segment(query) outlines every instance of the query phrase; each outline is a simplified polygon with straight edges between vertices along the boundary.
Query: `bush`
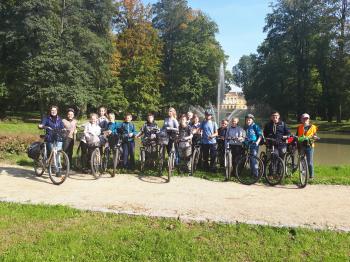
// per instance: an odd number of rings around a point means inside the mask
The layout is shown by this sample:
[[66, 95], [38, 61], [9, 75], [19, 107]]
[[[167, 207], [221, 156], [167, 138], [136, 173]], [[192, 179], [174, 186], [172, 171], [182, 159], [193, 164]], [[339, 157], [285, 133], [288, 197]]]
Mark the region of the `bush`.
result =
[[9, 154], [17, 154], [26, 153], [26, 151], [29, 145], [37, 140], [38, 139], [34, 136], [23, 137], [17, 136], [0, 136], [0, 154], [8, 153]]

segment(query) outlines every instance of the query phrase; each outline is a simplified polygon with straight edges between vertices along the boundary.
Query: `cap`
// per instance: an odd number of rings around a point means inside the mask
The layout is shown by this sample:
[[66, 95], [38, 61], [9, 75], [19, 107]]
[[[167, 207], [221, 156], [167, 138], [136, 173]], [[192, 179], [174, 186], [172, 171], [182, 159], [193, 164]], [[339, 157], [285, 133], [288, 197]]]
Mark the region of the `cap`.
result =
[[245, 119], [249, 118], [254, 120], [255, 118], [253, 114], [247, 114], [245, 117]]
[[310, 115], [306, 113], [304, 113], [303, 115], [302, 113], [301, 119], [305, 119], [306, 118], [310, 119]]

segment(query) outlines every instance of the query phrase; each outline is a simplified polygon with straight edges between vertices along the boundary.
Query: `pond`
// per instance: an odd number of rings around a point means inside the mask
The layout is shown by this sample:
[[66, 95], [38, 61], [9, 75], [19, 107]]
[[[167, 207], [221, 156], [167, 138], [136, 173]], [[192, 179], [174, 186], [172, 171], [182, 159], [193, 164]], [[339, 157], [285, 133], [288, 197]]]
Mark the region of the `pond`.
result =
[[315, 149], [314, 160], [316, 165], [350, 165], [350, 133], [340, 133], [322, 132], [318, 132], [318, 136], [322, 139], [316, 143]]

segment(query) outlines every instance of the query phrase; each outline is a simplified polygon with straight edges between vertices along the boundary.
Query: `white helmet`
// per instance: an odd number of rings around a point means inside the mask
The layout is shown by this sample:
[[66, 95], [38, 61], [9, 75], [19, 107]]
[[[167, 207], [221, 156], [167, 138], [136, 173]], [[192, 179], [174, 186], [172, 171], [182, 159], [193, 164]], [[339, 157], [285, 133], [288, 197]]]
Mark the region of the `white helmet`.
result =
[[310, 119], [310, 115], [306, 113], [304, 113], [303, 115], [302, 113], [301, 119], [305, 119], [306, 118]]

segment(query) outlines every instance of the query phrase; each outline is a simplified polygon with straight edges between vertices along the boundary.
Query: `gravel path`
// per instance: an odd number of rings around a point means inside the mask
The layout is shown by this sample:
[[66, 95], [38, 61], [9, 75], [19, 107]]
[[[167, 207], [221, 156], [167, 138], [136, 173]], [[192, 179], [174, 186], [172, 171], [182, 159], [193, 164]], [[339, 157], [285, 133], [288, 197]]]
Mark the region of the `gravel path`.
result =
[[192, 177], [174, 177], [169, 184], [164, 179], [157, 177], [148, 177], [140, 178], [134, 175], [117, 175], [114, 179], [107, 176], [95, 181], [90, 175], [84, 175], [74, 174], [60, 186], [54, 186], [46, 175], [40, 178], [35, 177], [32, 170], [17, 166], [2, 166], [0, 168], [0, 201], [10, 201], [24, 203], [62, 204], [81, 209], [162, 217], [171, 217], [183, 220], [212, 221], [229, 223], [242, 222], [246, 223], [279, 226], [298, 226], [323, 229], [350, 231], [350, 187], [344, 186], [309, 185], [304, 190], [292, 185], [288, 186], [272, 187], [261, 185], [246, 186], [235, 183], [214, 182]]

